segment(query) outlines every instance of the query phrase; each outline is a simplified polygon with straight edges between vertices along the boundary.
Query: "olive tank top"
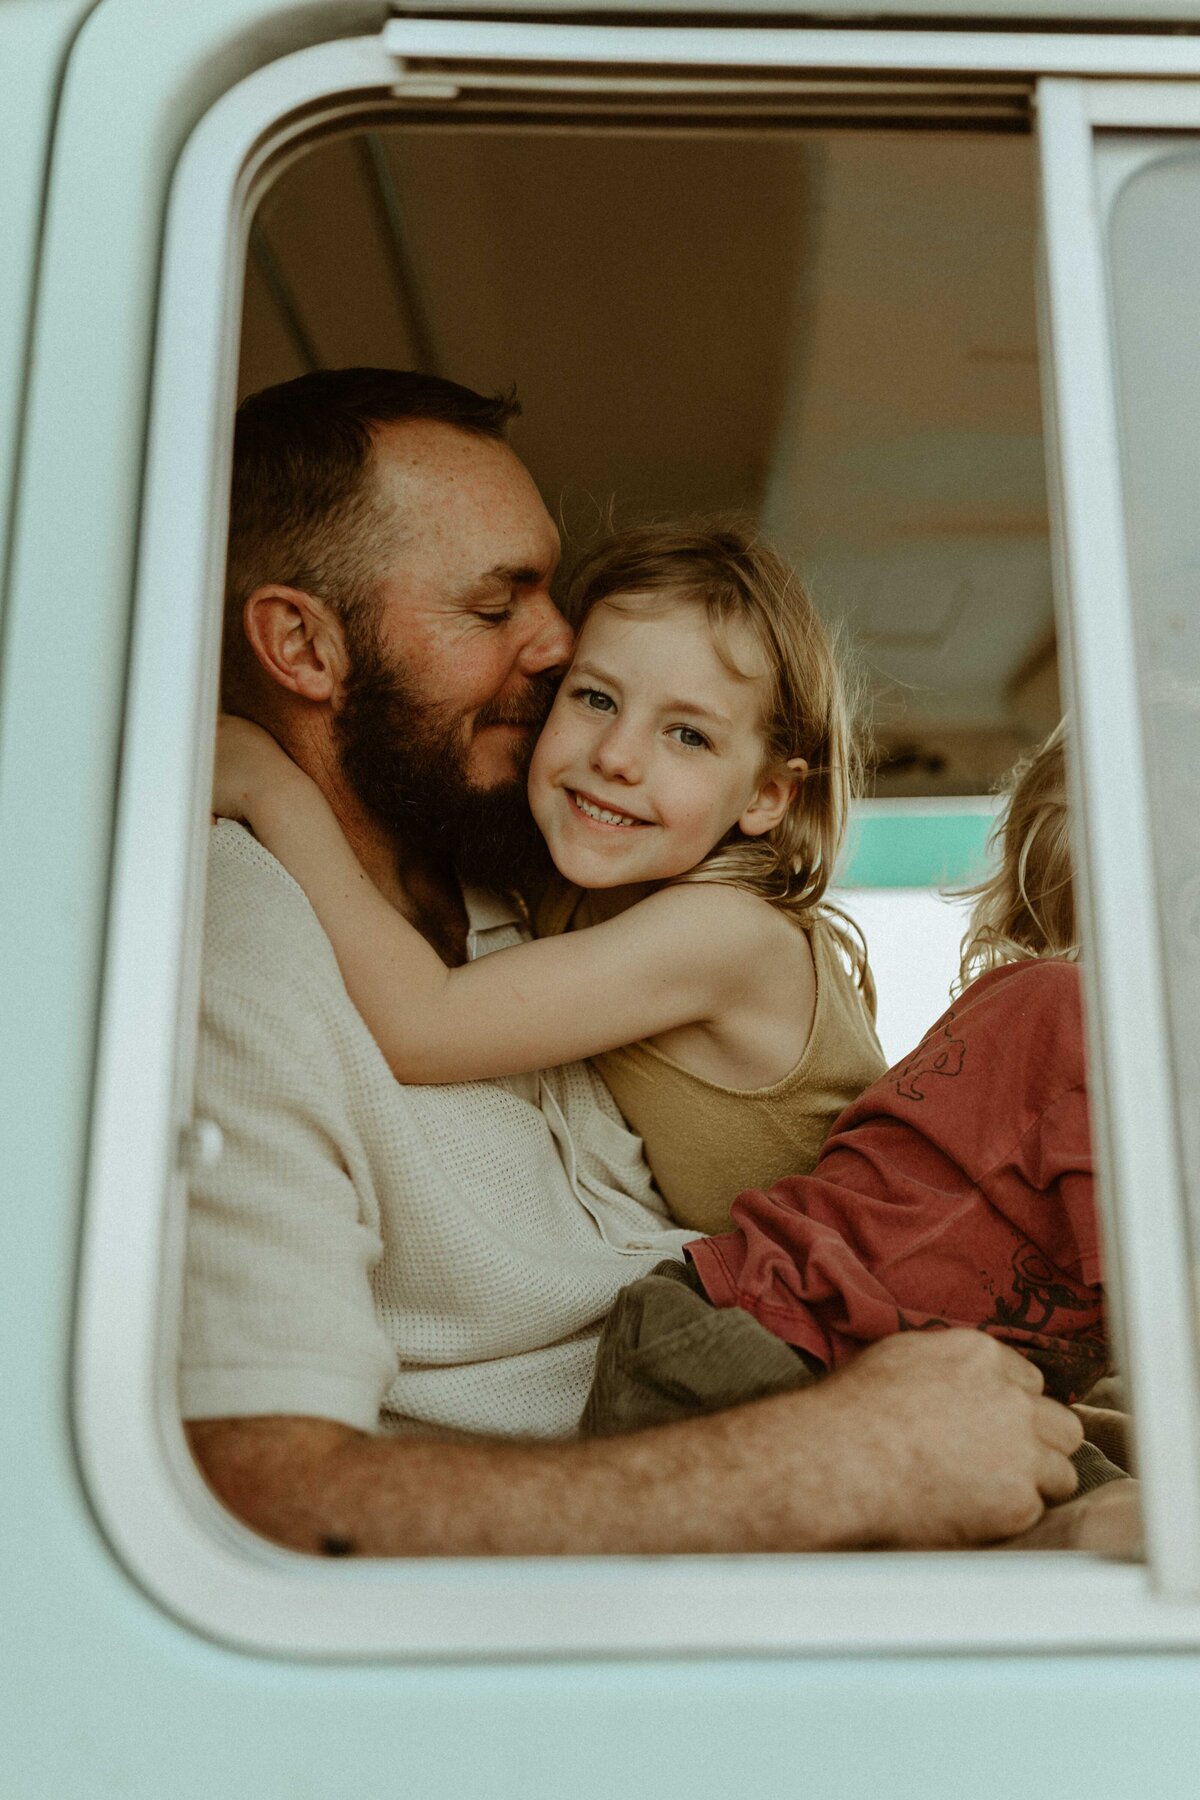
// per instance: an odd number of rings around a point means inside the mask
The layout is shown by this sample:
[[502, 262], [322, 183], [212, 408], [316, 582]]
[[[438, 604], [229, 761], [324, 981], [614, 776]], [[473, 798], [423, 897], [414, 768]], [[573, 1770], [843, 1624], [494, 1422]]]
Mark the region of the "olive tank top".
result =
[[[784, 1176], [809, 1174], [835, 1118], [887, 1068], [870, 1010], [847, 964], [831, 925], [819, 917], [808, 929], [816, 974], [816, 1004], [808, 1042], [795, 1068], [773, 1086], [751, 1090], [730, 1089], [690, 1072], [649, 1042], [639, 1042], [592, 1057], [631, 1129], [642, 1138], [649, 1165], [674, 1221], [700, 1235], [729, 1230], [731, 1203], [744, 1188], [768, 1188]], [[535, 911], [537, 935], [550, 936], [591, 924], [588, 893], [558, 881], [548, 889]]]

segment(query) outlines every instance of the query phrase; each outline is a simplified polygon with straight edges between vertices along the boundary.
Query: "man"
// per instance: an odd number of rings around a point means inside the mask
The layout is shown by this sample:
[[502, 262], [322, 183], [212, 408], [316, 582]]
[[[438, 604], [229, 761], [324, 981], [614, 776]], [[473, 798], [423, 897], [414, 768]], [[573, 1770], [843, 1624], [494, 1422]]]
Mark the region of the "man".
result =
[[[298, 1550], [369, 1554], [723, 1551], [985, 1542], [1021, 1531], [1074, 1489], [1078, 1421], [1042, 1396], [1036, 1370], [988, 1338], [968, 1332], [894, 1337], [812, 1390], [622, 1438], [580, 1443], [570, 1435], [587, 1389], [600, 1321], [619, 1290], [688, 1238], [666, 1220], [639, 1153], [596, 1075], [584, 1064], [511, 1081], [438, 1088], [399, 1088], [344, 993], [331, 948], [299, 889], [240, 826], [214, 830], [197, 1109], [221, 1127], [224, 1154], [193, 1191], [181, 1373], [182, 1406], [194, 1451], [216, 1493], [254, 1528]], [[315, 374], [251, 399], [238, 417], [227, 603], [225, 704], [265, 725], [325, 791], [365, 871], [450, 963], [516, 941], [520, 924], [499, 896], [530, 852], [522, 769], [571, 638], [549, 595], [558, 538], [527, 473], [502, 439], [511, 408], [434, 378], [365, 370]]]

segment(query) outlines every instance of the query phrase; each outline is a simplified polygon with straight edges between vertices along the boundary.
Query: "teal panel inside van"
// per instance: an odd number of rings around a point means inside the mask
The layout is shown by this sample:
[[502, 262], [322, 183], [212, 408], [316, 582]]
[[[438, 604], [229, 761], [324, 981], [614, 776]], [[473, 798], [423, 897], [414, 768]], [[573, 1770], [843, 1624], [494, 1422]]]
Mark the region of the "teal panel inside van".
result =
[[923, 812], [899, 802], [895, 809], [864, 810], [853, 817], [838, 876], [838, 885], [873, 888], [964, 886], [980, 879], [990, 866], [985, 843], [994, 818], [990, 810], [942, 810]]

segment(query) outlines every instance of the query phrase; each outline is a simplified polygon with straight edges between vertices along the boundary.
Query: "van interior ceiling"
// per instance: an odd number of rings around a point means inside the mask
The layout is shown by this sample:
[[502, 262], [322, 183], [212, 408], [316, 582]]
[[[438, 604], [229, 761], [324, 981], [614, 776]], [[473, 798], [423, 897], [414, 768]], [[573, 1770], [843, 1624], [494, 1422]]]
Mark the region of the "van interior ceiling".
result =
[[697, 130], [592, 123], [384, 126], [326, 140], [289, 166], [261, 203], [250, 232], [240, 364], [241, 393], [321, 367], [367, 363], [426, 368], [487, 391], [515, 384], [524, 408], [512, 439], [565, 528], [568, 548], [593, 534], [612, 505], [617, 522], [734, 508], [748, 514], [799, 564], [826, 618], [841, 623], [867, 677], [880, 796], [983, 793], [1060, 716], [1034, 306], [1035, 178], [1031, 139], [1014, 133], [709, 124]]

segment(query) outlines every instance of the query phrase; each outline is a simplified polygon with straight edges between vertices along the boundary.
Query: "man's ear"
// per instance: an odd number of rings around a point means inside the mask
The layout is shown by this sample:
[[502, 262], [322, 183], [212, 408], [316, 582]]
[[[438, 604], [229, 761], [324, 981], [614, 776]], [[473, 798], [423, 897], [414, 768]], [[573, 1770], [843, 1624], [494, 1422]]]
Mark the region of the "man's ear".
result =
[[776, 827], [785, 816], [798, 788], [809, 770], [805, 759], [796, 757], [766, 775], [749, 805], [738, 820], [739, 829], [747, 836], [763, 835]]
[[269, 583], [254, 590], [244, 603], [243, 620], [246, 638], [261, 667], [271, 680], [302, 699], [319, 704], [332, 699], [345, 675], [347, 663], [342, 625], [324, 603], [300, 589]]

